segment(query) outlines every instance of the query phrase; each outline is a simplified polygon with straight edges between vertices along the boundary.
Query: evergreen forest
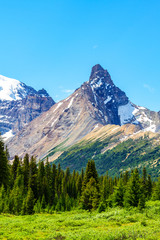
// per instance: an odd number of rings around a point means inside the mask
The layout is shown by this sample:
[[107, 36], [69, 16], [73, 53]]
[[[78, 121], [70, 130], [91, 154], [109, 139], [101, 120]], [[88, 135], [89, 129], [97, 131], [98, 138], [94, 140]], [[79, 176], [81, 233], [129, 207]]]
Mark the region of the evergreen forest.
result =
[[103, 212], [108, 207], [112, 208], [117, 206], [126, 208], [135, 207], [141, 210], [145, 208], [145, 204], [147, 200], [160, 200], [160, 178], [153, 182], [151, 178], [144, 167], [141, 175], [137, 168], [130, 172], [128, 171], [123, 172], [120, 176], [114, 177], [110, 177], [107, 172], [103, 175], [99, 176], [96, 169], [94, 160], [88, 160], [88, 161], [85, 171], [82, 169], [80, 173], [74, 170], [71, 173], [69, 168], [62, 170], [59, 163], [57, 167], [55, 164], [51, 164], [47, 161], [41, 161], [37, 164], [36, 159], [26, 154], [22, 160], [16, 155], [12, 164], [9, 164], [8, 157], [8, 152], [7, 148], [5, 149], [2, 139], [0, 142], [0, 213], [8, 213], [18, 215], [22, 215], [45, 212], [51, 213], [54, 211], [69, 211], [75, 209], [84, 209], [90, 212], [97, 209], [98, 212]]

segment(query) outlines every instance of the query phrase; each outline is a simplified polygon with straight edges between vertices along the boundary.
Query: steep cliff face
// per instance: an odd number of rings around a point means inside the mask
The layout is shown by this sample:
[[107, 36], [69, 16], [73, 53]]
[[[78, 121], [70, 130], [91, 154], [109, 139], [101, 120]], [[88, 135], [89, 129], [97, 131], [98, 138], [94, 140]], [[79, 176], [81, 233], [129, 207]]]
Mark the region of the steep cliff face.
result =
[[107, 70], [104, 70], [99, 64], [92, 67], [91, 75], [88, 81], [81, 85], [74, 93], [64, 100], [61, 101], [53, 106], [39, 117], [35, 119], [24, 128], [9, 142], [8, 146], [10, 150], [10, 155], [13, 156], [17, 153], [22, 157], [27, 151], [30, 155], [34, 155], [39, 158], [42, 158], [52, 151], [53, 148], [63, 143], [63, 147], [67, 147], [70, 146], [78, 141], [93, 130], [108, 124], [122, 125], [127, 124], [132, 124], [136, 125], [136, 131], [150, 131], [155, 132], [159, 131], [160, 122], [160, 118], [158, 113], [149, 110], [143, 107], [140, 107], [130, 102], [125, 93], [115, 86]]
[[89, 96], [89, 100], [92, 104], [93, 108], [97, 109], [98, 111], [98, 115], [101, 120], [104, 124], [119, 124], [120, 126], [120, 120], [118, 114], [118, 107], [122, 105], [124, 105], [128, 103], [128, 98], [125, 93], [115, 86], [107, 70], [105, 70], [98, 64], [99, 65], [95, 65], [92, 69], [91, 74], [89, 81], [84, 84]]
[[98, 109], [98, 114], [103, 124], [111, 124], [122, 125], [130, 123], [132, 124], [139, 125], [140, 129], [144, 129], [147, 131], [158, 132], [160, 128], [160, 114], [143, 107], [138, 106], [129, 101], [129, 100], [125, 93], [115, 86], [107, 70], [105, 70], [98, 64], [93, 67], [89, 81], [84, 84], [90, 97], [89, 99], [92, 103], [93, 107]]
[[37, 91], [21, 82], [17, 80], [8, 78], [0, 75], [0, 131], [5, 141], [8, 137], [11, 137], [19, 132], [24, 126], [37, 117], [43, 112], [47, 111], [55, 103], [53, 100], [44, 89]]

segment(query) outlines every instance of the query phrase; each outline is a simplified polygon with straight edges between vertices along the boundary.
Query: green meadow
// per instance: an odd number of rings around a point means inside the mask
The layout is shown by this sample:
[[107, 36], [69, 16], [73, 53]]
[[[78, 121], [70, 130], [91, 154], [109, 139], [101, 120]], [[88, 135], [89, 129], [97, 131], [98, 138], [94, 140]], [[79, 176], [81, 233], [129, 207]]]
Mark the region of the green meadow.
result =
[[0, 239], [13, 239], [17, 240], [24, 239], [43, 239], [52, 240], [50, 239], [61, 240], [65, 239], [68, 240], [77, 239], [86, 240], [98, 240], [102, 239], [111, 240], [127, 240], [132, 239], [137, 240], [141, 239], [154, 240], [160, 239], [160, 201], [148, 201], [146, 204], [146, 208], [142, 211], [140, 211], [136, 208], [131, 208], [126, 210], [125, 208], [107, 208], [105, 212], [98, 213], [97, 211], [90, 212], [83, 210], [76, 210], [68, 212], [54, 212], [51, 214], [45, 212], [41, 214], [18, 216], [6, 214], [0, 214]]

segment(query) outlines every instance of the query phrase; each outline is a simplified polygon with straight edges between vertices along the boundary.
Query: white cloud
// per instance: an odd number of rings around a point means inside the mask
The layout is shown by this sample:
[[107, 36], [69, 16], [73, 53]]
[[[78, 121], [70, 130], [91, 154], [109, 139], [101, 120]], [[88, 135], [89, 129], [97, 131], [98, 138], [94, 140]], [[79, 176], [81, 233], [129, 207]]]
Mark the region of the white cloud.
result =
[[154, 93], [154, 91], [155, 89], [149, 85], [148, 84], [144, 84], [143, 87], [147, 89], [150, 93]]
[[75, 90], [69, 89], [63, 89], [62, 92], [67, 93], [71, 93]]

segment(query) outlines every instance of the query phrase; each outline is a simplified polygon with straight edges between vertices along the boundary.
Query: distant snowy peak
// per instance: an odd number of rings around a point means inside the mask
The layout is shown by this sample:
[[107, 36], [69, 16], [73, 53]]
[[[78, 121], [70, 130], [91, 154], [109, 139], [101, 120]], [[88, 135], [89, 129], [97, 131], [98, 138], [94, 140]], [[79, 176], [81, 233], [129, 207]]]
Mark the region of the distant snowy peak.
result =
[[0, 100], [3, 101], [12, 101], [21, 100], [27, 96], [28, 95], [34, 95], [36, 94], [42, 97], [47, 97], [49, 96], [45, 89], [40, 89], [42, 90], [37, 91], [31, 87], [26, 85], [18, 80], [10, 78], [0, 75]]
[[0, 75], [0, 100], [7, 100], [11, 101], [14, 100], [19, 100], [23, 98], [27, 95], [27, 93], [25, 89], [24, 84], [19, 81], [15, 79], [10, 78]]
[[15, 79], [10, 78], [0, 75], [0, 133], [5, 141], [10, 138], [18, 132], [30, 122], [37, 117], [42, 113], [50, 109], [51, 106], [55, 104], [54, 100], [52, 99], [44, 89], [37, 91], [33, 88]]

